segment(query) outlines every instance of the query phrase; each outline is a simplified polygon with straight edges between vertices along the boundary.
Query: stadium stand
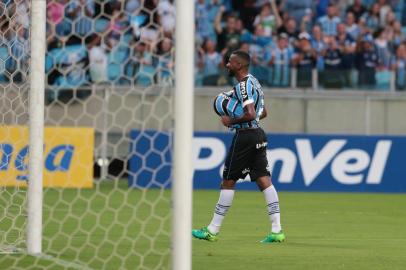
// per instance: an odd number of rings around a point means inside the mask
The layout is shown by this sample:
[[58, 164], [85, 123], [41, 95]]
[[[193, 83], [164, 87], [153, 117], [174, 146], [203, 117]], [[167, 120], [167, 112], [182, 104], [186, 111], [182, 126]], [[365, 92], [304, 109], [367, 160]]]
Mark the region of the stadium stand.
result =
[[[248, 0], [243, 1], [225, 0], [196, 0], [195, 10], [196, 18], [196, 49], [195, 62], [196, 86], [219, 86], [232, 84], [226, 73], [225, 66], [229, 52], [238, 48], [249, 51], [253, 60], [251, 72], [267, 87], [312, 87], [315, 73], [318, 88], [384, 90], [389, 90], [392, 78], [395, 90], [406, 90], [406, 57], [404, 33], [406, 29], [406, 6], [404, 0], [397, 1], [341, 0], [332, 1]], [[119, 85], [137, 85], [146, 87], [154, 83], [172, 83], [169, 76], [173, 71], [174, 55], [173, 51], [175, 10], [173, 0], [145, 0], [109, 1], [87, 0], [48, 0], [47, 19], [47, 45], [46, 68], [49, 87], [55, 89], [66, 89], [100, 83]], [[24, 76], [23, 72], [29, 49], [26, 40], [28, 28], [28, 15], [29, 4], [27, 0], [1, 0], [0, 11], [0, 82], [20, 82]]]

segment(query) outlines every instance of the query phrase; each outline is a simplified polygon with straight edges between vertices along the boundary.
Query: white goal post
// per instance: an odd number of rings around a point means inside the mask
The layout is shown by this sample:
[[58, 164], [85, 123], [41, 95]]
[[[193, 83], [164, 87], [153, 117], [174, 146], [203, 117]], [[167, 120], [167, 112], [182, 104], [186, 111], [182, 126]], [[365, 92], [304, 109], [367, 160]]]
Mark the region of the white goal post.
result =
[[30, 65], [29, 112], [29, 162], [28, 193], [27, 210], [28, 214], [27, 227], [27, 254], [34, 255], [42, 253], [42, 204], [43, 156], [44, 134], [44, 103], [45, 81], [45, 61], [46, 39], [46, 0], [32, 0], [31, 5], [31, 54]]
[[172, 225], [173, 259], [172, 269], [181, 270], [191, 269], [191, 238], [192, 216], [192, 167], [193, 169], [192, 158], [193, 116], [194, 84], [194, 21], [194, 1], [183, 0], [177, 0], [176, 11], [177, 9], [176, 32], [176, 51], [175, 82], [176, 86], [174, 100], [174, 119], [175, 123], [174, 134], [174, 155], [172, 196], [173, 200], [173, 221]]

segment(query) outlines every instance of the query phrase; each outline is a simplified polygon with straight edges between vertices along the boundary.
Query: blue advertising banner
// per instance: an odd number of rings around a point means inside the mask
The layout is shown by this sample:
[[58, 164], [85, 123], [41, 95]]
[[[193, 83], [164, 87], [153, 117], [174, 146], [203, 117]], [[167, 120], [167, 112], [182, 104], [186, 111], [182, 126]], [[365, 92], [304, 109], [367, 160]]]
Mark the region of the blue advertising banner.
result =
[[[285, 134], [268, 134], [268, 146], [267, 155], [272, 175], [273, 184], [280, 190], [303, 191], [332, 191], [355, 192], [406, 192], [406, 137], [396, 136], [360, 136]], [[170, 146], [171, 134], [154, 131], [131, 131], [131, 137], [133, 141], [131, 149], [129, 187], [166, 187], [170, 186], [171, 168], [171, 153]], [[233, 133], [210, 132], [196, 132], [193, 141], [194, 189], [218, 189], [221, 179], [223, 165], [229, 145], [231, 144]], [[256, 184], [250, 182], [249, 175], [246, 179], [239, 180], [238, 189], [251, 190], [257, 190]]]

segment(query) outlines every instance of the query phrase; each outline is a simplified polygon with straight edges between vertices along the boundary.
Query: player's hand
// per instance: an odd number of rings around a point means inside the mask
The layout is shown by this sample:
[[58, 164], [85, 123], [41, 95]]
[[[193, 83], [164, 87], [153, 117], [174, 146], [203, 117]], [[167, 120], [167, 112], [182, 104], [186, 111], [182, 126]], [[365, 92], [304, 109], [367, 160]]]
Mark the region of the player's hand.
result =
[[231, 125], [231, 118], [228, 116], [222, 116], [221, 119], [222, 124], [226, 127], [232, 126]]

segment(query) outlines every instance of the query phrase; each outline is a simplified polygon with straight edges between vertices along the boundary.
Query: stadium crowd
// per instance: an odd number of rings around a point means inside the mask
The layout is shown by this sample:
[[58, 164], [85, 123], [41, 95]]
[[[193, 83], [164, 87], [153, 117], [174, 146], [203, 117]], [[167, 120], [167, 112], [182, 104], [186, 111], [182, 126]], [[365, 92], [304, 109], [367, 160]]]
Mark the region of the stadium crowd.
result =
[[[395, 74], [396, 90], [406, 90], [406, 42], [404, 35], [406, 20], [406, 6], [404, 0], [244, 0], [195, 0], [195, 74], [197, 86], [231, 85], [225, 66], [229, 53], [236, 49], [248, 50], [252, 58], [251, 72], [267, 87], [291, 87], [293, 73], [298, 87], [311, 87], [313, 74], [318, 74], [318, 84], [326, 88], [388, 89], [391, 76]], [[48, 84], [54, 88], [67, 89], [98, 83], [147, 86], [156, 83], [172, 83], [174, 62], [174, 33], [176, 13], [173, 0], [112, 0], [108, 1], [94, 0], [47, 0], [47, 41], [46, 68]], [[28, 70], [29, 44], [28, 40], [29, 26], [29, 0], [0, 0], [0, 82], [21, 82]]]

